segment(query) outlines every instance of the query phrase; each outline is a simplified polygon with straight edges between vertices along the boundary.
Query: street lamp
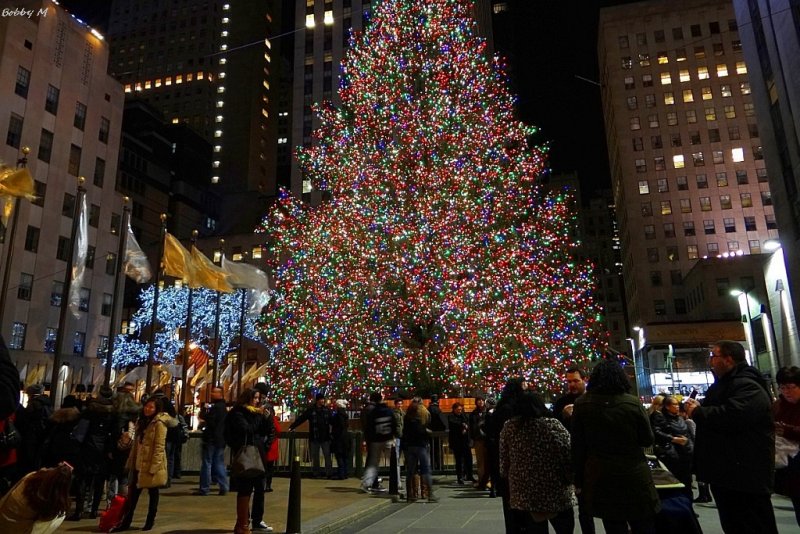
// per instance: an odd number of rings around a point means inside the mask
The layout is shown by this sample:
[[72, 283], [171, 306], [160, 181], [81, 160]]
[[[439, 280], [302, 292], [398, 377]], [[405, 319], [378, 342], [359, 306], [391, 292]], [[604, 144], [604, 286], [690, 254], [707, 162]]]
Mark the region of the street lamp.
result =
[[746, 332], [752, 360], [760, 371], [761, 369], [757, 357], [757, 353], [755, 347], [755, 343], [753, 331], [751, 311], [750, 310], [750, 303], [748, 295], [750, 290], [730, 289], [730, 295], [736, 297], [739, 302], [741, 312], [741, 302], [740, 297], [744, 296], [744, 302], [746, 314], [742, 315], [742, 322], [746, 322], [748, 326]]
[[637, 352], [635, 340], [629, 337], [625, 339], [630, 343], [631, 351], [631, 358], [633, 363], [634, 369], [634, 385], [636, 392], [636, 396], [639, 397], [639, 385], [638, 372], [636, 352]]

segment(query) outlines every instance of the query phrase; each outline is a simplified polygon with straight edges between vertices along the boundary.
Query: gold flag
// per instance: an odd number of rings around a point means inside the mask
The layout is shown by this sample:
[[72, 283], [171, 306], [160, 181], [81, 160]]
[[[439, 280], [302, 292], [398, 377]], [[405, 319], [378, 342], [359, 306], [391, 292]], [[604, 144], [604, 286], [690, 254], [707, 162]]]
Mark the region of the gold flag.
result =
[[164, 250], [162, 261], [165, 274], [173, 277], [180, 278], [186, 283], [190, 283], [193, 277], [192, 273], [193, 269], [192, 259], [190, 254], [173, 235], [167, 232], [165, 235]]
[[228, 275], [224, 270], [217, 266], [208, 258], [199, 251], [196, 247], [192, 246], [191, 257], [194, 266], [193, 275], [193, 279], [190, 283], [190, 287], [203, 287], [224, 292], [232, 292], [233, 288], [228, 280]]
[[3, 166], [0, 170], [0, 195], [26, 198], [30, 201], [35, 199], [34, 191], [35, 193], [34, 181], [30, 173], [27, 168], [16, 169]]
[[197, 370], [194, 376], [191, 380], [187, 379], [191, 386], [194, 386], [200, 378], [204, 377], [206, 369], [207, 362], [204, 362]]

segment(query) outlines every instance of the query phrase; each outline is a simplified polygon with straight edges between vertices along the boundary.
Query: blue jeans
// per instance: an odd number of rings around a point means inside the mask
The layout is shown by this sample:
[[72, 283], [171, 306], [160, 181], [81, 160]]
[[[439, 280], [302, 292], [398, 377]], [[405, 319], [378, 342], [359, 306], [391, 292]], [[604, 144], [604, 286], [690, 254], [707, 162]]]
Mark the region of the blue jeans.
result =
[[429, 452], [427, 447], [423, 447], [407, 446], [405, 453], [406, 476], [407, 476], [406, 488], [413, 488], [413, 477], [419, 472], [421, 477], [432, 491], [433, 485], [431, 472], [430, 457]]
[[224, 458], [224, 447], [218, 447], [211, 443], [202, 443], [202, 461], [200, 475], [200, 492], [207, 494], [210, 489], [210, 483], [212, 478], [218, 483], [221, 491], [228, 491], [229, 487], [228, 482]]

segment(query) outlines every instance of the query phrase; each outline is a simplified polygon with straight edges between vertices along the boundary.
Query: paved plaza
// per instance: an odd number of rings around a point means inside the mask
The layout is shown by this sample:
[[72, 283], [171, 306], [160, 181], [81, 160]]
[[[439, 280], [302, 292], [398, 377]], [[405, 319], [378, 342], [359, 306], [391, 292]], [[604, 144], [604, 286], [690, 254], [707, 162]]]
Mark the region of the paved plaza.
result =
[[[366, 495], [359, 490], [359, 479], [353, 478], [343, 481], [302, 479], [302, 533], [339, 533], [420, 534], [458, 532], [481, 534], [503, 532], [501, 500], [489, 498], [487, 493], [456, 485], [453, 477], [436, 478], [439, 503], [432, 504], [421, 501], [411, 504], [397, 502], [387, 495]], [[175, 482], [171, 488], [163, 490], [158, 514], [153, 532], [164, 534], [215, 534], [232, 532], [235, 519], [235, 494], [220, 496], [214, 493], [204, 497], [191, 495], [197, 484], [197, 476], [189, 476]], [[274, 492], [267, 494], [265, 520], [278, 532], [285, 532], [288, 500], [289, 478], [276, 478], [273, 482]], [[791, 505], [787, 499], [777, 496], [773, 498], [780, 533], [793, 533], [798, 531]], [[696, 509], [705, 534], [722, 534], [714, 505], [697, 505]], [[57, 533], [82, 533], [97, 532], [97, 520], [86, 520], [80, 522], [64, 523]], [[139, 504], [132, 532], [140, 530], [146, 514], [147, 500], [145, 491]], [[598, 533], [604, 532], [598, 521]], [[581, 531], [576, 525], [576, 534]]]

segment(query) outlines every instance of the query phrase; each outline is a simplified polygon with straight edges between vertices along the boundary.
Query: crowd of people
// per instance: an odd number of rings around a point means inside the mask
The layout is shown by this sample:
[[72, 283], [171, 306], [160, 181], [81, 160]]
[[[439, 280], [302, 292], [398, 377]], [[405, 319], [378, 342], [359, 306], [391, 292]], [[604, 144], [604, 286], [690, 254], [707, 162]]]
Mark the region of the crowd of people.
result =
[[[368, 494], [385, 491], [378, 476], [380, 462], [397, 467], [396, 476], [407, 501], [438, 501], [432, 473], [441, 467], [448, 449], [454, 461], [456, 486], [467, 485], [501, 498], [506, 532], [573, 533], [578, 522], [583, 533], [593, 533], [598, 518], [607, 533], [651, 534], [673, 525], [673, 531], [700, 532], [691, 504], [714, 501], [724, 533], [778, 533], [771, 498], [773, 491], [790, 497], [800, 526], [800, 367], [781, 368], [776, 377], [779, 394], [774, 400], [768, 382], [748, 361], [740, 343], [721, 340], [713, 345], [708, 362], [716, 378], [702, 401], [665, 394], [654, 398], [648, 409], [631, 392], [631, 385], [618, 359], [601, 359], [590, 371], [571, 367], [565, 374], [566, 393], [551, 408], [521, 378], [508, 379], [498, 398], [479, 395], [469, 413], [461, 402], [453, 403], [445, 414], [435, 394], [426, 405], [419, 396], [408, 402], [373, 392], [360, 413], [366, 457], [361, 487]], [[136, 402], [129, 383], [116, 389], [101, 386], [96, 396], [83, 399], [68, 394], [56, 410], [40, 385], [29, 386], [26, 406], [19, 405], [19, 376], [0, 337], [0, 501], [0, 532], [54, 532], [63, 521], [95, 518], [117, 494], [126, 498], [113, 532], [131, 529], [141, 493], [147, 488], [148, 504], [142, 530], [154, 529], [160, 490], [182, 475], [180, 451], [188, 436], [186, 421], [160, 390]], [[236, 492], [235, 534], [272, 530], [264, 518], [265, 494], [271, 492], [274, 467], [279, 458], [278, 435], [281, 428], [265, 383], [244, 390], [230, 409], [220, 388], [212, 388], [198, 416], [202, 433], [200, 481], [196, 496], [208, 496], [214, 484], [220, 495]], [[289, 426], [290, 433], [307, 421], [312, 478], [344, 479], [350, 477], [353, 446], [347, 400], [328, 401], [320, 392]], [[667, 472], [681, 489], [670, 492], [655, 484], [657, 472]], [[690, 511], [683, 524], [674, 514]], [[232, 450], [230, 466], [226, 465], [225, 448]]]

